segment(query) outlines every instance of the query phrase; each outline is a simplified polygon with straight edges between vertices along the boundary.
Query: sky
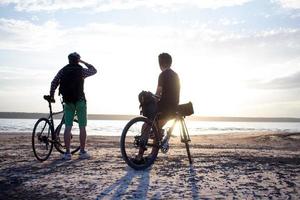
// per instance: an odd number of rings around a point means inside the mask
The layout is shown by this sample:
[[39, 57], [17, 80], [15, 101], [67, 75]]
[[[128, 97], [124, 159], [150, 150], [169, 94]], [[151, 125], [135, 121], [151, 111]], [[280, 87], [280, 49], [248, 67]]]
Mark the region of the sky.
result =
[[[0, 112], [48, 112], [48, 106], [41, 96], [49, 93], [50, 83], [58, 71], [68, 63], [67, 57], [70, 52], [78, 52], [83, 60], [95, 66], [99, 70], [97, 74], [85, 80], [85, 91], [87, 100], [88, 114], [139, 114], [138, 94], [143, 90], [155, 92], [160, 71], [157, 58], [160, 53], [167, 52], [172, 55], [173, 60], [172, 69], [179, 74], [181, 83], [180, 103], [193, 102], [195, 115], [204, 116], [265, 117], [300, 117], [300, 0], [157, 0], [20, 0], [0, 0]], [[59, 98], [56, 93], [55, 111], [61, 109]]]

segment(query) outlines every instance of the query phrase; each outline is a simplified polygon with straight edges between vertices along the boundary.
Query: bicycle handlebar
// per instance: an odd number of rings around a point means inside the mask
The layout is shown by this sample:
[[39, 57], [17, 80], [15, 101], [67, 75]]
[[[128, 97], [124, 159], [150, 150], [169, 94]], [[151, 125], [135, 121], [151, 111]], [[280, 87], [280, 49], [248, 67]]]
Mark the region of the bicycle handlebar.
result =
[[55, 103], [55, 100], [53, 98], [52, 99], [50, 95], [44, 95], [43, 98], [50, 103]]

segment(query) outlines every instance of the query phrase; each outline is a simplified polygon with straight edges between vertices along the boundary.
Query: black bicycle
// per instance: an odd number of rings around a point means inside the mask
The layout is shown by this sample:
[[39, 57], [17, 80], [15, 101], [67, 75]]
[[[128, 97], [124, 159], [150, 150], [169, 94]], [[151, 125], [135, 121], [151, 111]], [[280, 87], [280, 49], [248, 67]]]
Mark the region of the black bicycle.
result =
[[[180, 132], [181, 142], [185, 144], [186, 149], [188, 158], [191, 165], [192, 161], [189, 145], [191, 141], [185, 121], [185, 116], [193, 114], [193, 107], [191, 101], [187, 104], [179, 105], [172, 125], [169, 129], [165, 130], [166, 133], [162, 138], [159, 132], [158, 123], [159, 113], [155, 117], [153, 121], [143, 116], [137, 117], [129, 121], [123, 130], [120, 141], [120, 147], [122, 156], [124, 160], [128, 165], [134, 169], [138, 170], [142, 170], [147, 168], [151, 166], [155, 161], [157, 157], [160, 148], [163, 153], [165, 153], [169, 150], [168, 142], [177, 123], [180, 125]], [[143, 152], [143, 158], [137, 162], [136, 158], [142, 148]]]
[[[41, 118], [35, 123], [34, 128], [32, 134], [32, 146], [35, 157], [41, 162], [47, 160], [52, 152], [53, 146], [62, 154], [66, 152], [66, 149], [64, 145], [64, 137], [65, 119], [63, 111], [57, 112], [52, 112], [52, 108], [51, 103], [55, 103], [55, 101], [50, 99], [52, 98], [48, 95], [45, 95], [44, 98], [49, 104], [49, 114], [48, 118]], [[71, 136], [72, 140], [70, 148], [72, 154], [76, 153], [80, 149], [79, 136], [79, 130], [72, 130]], [[54, 115], [62, 115], [61, 121], [55, 129], [54, 122]], [[75, 115], [74, 122], [79, 123]]]

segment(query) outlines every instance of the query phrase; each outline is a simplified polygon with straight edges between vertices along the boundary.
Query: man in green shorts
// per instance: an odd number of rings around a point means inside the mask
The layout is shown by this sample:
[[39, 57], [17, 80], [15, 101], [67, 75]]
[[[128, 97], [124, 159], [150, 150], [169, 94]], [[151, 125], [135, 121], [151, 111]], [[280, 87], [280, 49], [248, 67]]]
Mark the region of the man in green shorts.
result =
[[[77, 53], [75, 52], [68, 55], [69, 64], [62, 68], [56, 75], [51, 83], [50, 94], [51, 98], [54, 100], [55, 89], [59, 86], [59, 93], [62, 94], [63, 99], [64, 103], [65, 125], [64, 139], [66, 148], [66, 152], [61, 159], [67, 160], [71, 159], [70, 147], [71, 137], [71, 131], [73, 123], [74, 116], [76, 111], [78, 119], [79, 126], [80, 132], [80, 149], [79, 158], [85, 159], [90, 158], [90, 156], [85, 149], [86, 137], [87, 113], [86, 100], [84, 92], [84, 79], [97, 73], [97, 71], [92, 65], [85, 62], [80, 59], [82, 57]], [[83, 64], [88, 68], [83, 68], [79, 63]]]

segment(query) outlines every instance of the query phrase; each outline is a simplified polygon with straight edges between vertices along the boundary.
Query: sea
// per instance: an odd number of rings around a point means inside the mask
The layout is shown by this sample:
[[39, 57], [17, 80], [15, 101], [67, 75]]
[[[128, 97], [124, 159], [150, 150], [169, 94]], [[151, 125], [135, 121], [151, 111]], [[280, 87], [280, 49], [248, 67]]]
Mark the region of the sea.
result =
[[[231, 122], [209, 121], [192, 121], [186, 120], [186, 124], [188, 128], [190, 135], [198, 135], [232, 133], [241, 133], [266, 132], [300, 132], [300, 123], [292, 122]], [[128, 120], [88, 120], [87, 131], [89, 135], [112, 136], [120, 136], [124, 127], [128, 122]], [[36, 119], [0, 119], [0, 133], [10, 133], [21, 132], [28, 133], [32, 132]], [[55, 120], [55, 124], [59, 124], [59, 121]]]

